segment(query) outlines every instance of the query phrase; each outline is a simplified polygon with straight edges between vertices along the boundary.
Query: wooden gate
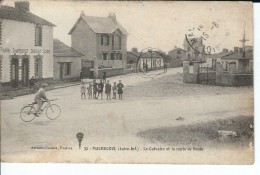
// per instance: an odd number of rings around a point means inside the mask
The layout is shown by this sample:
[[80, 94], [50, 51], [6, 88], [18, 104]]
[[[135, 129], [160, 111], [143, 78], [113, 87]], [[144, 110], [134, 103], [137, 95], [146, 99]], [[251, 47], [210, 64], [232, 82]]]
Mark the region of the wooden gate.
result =
[[208, 65], [204, 63], [200, 63], [199, 65], [198, 72], [198, 83], [201, 84], [216, 84], [216, 67], [214, 66], [209, 67]]

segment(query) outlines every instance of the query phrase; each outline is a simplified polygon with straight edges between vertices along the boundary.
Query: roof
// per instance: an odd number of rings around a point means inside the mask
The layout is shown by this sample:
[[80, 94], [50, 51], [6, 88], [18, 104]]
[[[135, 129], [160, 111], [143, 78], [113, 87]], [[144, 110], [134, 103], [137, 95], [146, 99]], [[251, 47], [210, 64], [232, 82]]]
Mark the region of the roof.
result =
[[119, 29], [122, 33], [123, 35], [127, 35], [128, 34], [126, 30], [127, 29], [124, 29], [118, 21], [111, 19], [113, 18], [107, 17], [99, 17], [89, 16], [81, 15], [80, 17], [74, 25], [70, 31], [69, 34], [71, 34], [76, 26], [80, 19], [83, 19], [89, 26], [94, 32], [95, 33], [102, 33], [111, 34], [115, 32], [115, 31]]
[[35, 15], [28, 11], [13, 7], [0, 5], [0, 18], [3, 19], [13, 20], [18, 21], [31, 23], [44, 25], [51, 26], [55, 26], [55, 25], [42, 18]]
[[141, 54], [138, 52], [127, 51], [127, 54], [131, 54], [137, 57]]
[[142, 54], [140, 58], [149, 58], [147, 59], [152, 58], [161, 58], [162, 56], [157, 52], [151, 52], [153, 53], [149, 52], [144, 52], [146, 53]]
[[54, 46], [53, 54], [54, 56], [63, 57], [78, 57], [85, 56], [82, 53], [68, 46], [62, 42], [57, 39], [53, 39], [53, 48]]
[[253, 52], [246, 52], [245, 54], [245, 58], [243, 58], [243, 53], [239, 53], [235, 52], [237, 53], [233, 53], [227, 56], [223, 56], [222, 59], [229, 59], [233, 60], [246, 59], [251, 59], [252, 61], [253, 57]]
[[233, 52], [219, 52], [221, 53], [210, 54], [212, 55], [207, 55], [207, 58], [220, 58], [233, 54]]
[[181, 50], [185, 52], [188, 52], [183, 49], [178, 47], [176, 48], [175, 48], [169, 51], [168, 53], [172, 52], [176, 50]]

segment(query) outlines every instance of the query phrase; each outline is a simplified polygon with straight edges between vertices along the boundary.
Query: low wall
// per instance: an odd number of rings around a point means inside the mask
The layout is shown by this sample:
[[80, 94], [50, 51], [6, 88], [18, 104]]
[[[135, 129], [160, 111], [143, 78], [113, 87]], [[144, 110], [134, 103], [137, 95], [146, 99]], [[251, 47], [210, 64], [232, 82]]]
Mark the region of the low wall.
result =
[[108, 68], [106, 69], [99, 69], [98, 72], [98, 78], [102, 78], [103, 72], [106, 72], [106, 77], [110, 77], [124, 74], [124, 68]]
[[217, 79], [216, 85], [217, 83], [217, 85], [228, 86], [252, 86], [253, 84], [253, 74], [236, 74], [232, 75], [228, 74], [224, 74], [220, 75]]
[[183, 74], [183, 82], [186, 83], [191, 83], [195, 84], [198, 83], [198, 78], [197, 74], [190, 73], [187, 73]]

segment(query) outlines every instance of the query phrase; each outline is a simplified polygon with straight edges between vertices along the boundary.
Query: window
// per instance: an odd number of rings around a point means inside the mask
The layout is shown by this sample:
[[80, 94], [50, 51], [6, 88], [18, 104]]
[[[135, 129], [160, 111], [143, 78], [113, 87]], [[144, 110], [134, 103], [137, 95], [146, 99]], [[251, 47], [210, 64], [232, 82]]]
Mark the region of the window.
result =
[[117, 58], [118, 60], [122, 60], [122, 54], [121, 53], [117, 53]]
[[42, 46], [42, 29], [41, 25], [36, 25], [35, 28], [35, 46]]
[[42, 78], [42, 56], [37, 55], [36, 57], [35, 55], [35, 77], [38, 78]]
[[18, 80], [18, 58], [14, 57], [11, 59], [11, 80]]
[[178, 49], [177, 54], [181, 54], [181, 50], [179, 50]]
[[0, 20], [0, 44], [2, 44], [2, 22]]
[[3, 57], [4, 56], [0, 55], [0, 83], [2, 80], [2, 61]]
[[107, 55], [108, 57], [107, 53], [103, 53], [102, 55], [102, 59], [105, 60], [107, 60]]
[[112, 56], [110, 56], [112, 61], [113, 59], [114, 61], [115, 54], [113, 53], [109, 54]]
[[65, 75], [71, 75], [71, 63], [65, 63]]
[[110, 45], [109, 44], [109, 36], [107, 35], [101, 35], [101, 45], [106, 46]]
[[114, 35], [113, 40], [113, 48], [116, 49], [121, 49], [121, 36], [117, 35]]

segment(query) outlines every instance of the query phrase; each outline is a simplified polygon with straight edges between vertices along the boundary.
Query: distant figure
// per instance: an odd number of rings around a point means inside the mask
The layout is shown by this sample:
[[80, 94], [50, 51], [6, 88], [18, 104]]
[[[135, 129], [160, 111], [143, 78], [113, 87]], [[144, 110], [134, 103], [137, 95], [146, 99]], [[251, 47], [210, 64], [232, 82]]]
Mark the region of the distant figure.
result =
[[120, 79], [119, 82], [117, 85], [119, 97], [119, 100], [122, 100], [123, 89], [124, 85], [120, 82], [122, 81]]
[[98, 93], [97, 100], [100, 94], [101, 94], [101, 101], [103, 98], [103, 91], [104, 85], [102, 81], [102, 79], [100, 79], [100, 83], [98, 83], [97, 87], [98, 87], [97, 91]]
[[81, 70], [80, 75], [80, 81], [83, 81], [83, 74]]
[[88, 91], [88, 99], [90, 99], [91, 101], [92, 97], [92, 86], [90, 82], [89, 85], [87, 89]]
[[106, 83], [106, 72], [103, 72], [102, 78], [104, 83], [105, 81]]
[[86, 98], [86, 87], [84, 83], [83, 82], [81, 88], [80, 86], [81, 99], [83, 99], [83, 96], [85, 100]]
[[108, 80], [105, 86], [105, 92], [107, 96], [106, 100], [107, 98], [107, 100], [111, 100], [111, 84], [109, 82], [109, 80]]
[[96, 80], [93, 80], [93, 99], [97, 99], [96, 95], [97, 93], [97, 85]]
[[164, 72], [167, 72], [167, 63], [164, 63]]
[[36, 78], [35, 80], [34, 76], [32, 76], [29, 82], [30, 88], [31, 91], [36, 82]]
[[117, 100], [116, 99], [117, 87], [116, 82], [114, 82], [114, 84], [112, 88], [113, 92], [113, 99]]

